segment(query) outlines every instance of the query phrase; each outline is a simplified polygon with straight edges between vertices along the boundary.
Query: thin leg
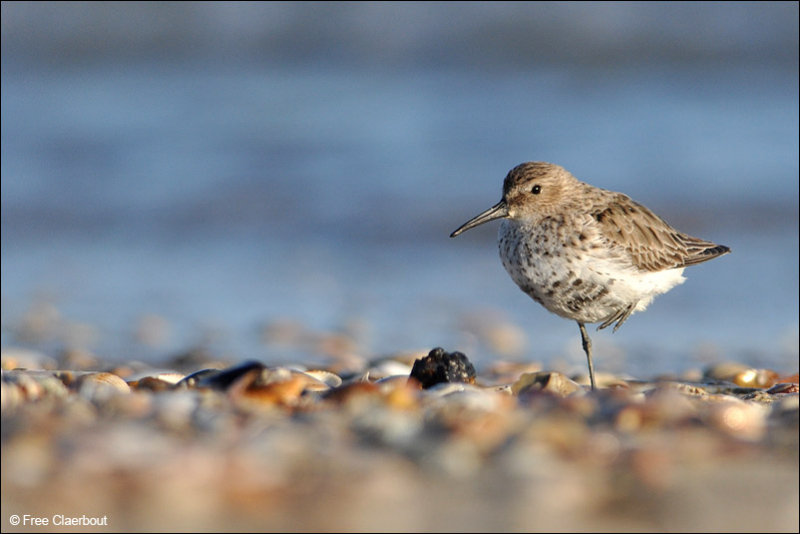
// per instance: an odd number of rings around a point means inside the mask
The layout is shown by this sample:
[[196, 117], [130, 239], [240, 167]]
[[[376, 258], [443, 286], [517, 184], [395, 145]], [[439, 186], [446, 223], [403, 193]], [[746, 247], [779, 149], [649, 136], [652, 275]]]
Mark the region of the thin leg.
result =
[[586, 331], [584, 323], [578, 322], [579, 327], [581, 332], [582, 340], [582, 345], [587, 357], [590, 377], [591, 387], [592, 391], [596, 389], [595, 377], [594, 372], [593, 363], [591, 355], [591, 341]]

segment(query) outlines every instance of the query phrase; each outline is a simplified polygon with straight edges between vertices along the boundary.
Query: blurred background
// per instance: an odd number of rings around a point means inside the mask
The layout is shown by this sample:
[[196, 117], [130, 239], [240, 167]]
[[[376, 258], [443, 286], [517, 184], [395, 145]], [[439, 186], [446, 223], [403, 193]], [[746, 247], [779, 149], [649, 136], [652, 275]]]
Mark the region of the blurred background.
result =
[[535, 361], [569, 372], [586, 370], [577, 325], [548, 313], [513, 285], [498, 259], [495, 222], [450, 240], [449, 232], [499, 200], [505, 172], [520, 162], [537, 159], [558, 163], [592, 185], [628, 193], [682, 231], [732, 247], [733, 254], [687, 270], [687, 283], [660, 297], [617, 332], [593, 333], [598, 369], [649, 377], [728, 359], [794, 373], [798, 357], [798, 8], [797, 2], [631, 3], [280, 3], [2, 3], [2, 345], [44, 349], [83, 348], [110, 360], [136, 359], [157, 362], [195, 346], [236, 359], [308, 363], [327, 356], [325, 345], [297, 340], [345, 339], [348, 349], [364, 357], [437, 347], [464, 351], [479, 367], [499, 358]]

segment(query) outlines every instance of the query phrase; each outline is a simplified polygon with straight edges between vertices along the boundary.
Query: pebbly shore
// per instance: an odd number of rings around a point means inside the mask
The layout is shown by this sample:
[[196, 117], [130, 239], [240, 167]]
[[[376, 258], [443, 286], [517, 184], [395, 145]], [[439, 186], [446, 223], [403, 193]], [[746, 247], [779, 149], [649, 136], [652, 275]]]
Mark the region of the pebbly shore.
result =
[[174, 359], [163, 367], [143, 363], [105, 364], [95, 358], [81, 363], [8, 347], [2, 354], [2, 531], [395, 531], [798, 531], [798, 377], [736, 363], [717, 364], [682, 377], [642, 379], [599, 374], [597, 391], [589, 391], [587, 377], [571, 377], [522, 362], [497, 362], [476, 372], [467, 356], [440, 349], [326, 366], [268, 366], [258, 361], [224, 362], [208, 357]]

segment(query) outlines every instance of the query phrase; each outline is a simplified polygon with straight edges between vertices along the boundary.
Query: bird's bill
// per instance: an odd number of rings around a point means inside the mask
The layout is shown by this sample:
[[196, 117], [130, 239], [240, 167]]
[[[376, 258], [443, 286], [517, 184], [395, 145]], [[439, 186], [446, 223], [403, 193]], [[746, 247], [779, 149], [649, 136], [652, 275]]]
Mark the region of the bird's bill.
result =
[[476, 216], [465, 223], [453, 232], [450, 236], [452, 238], [472, 228], [495, 219], [508, 217], [508, 209], [504, 200], [502, 200], [492, 207]]

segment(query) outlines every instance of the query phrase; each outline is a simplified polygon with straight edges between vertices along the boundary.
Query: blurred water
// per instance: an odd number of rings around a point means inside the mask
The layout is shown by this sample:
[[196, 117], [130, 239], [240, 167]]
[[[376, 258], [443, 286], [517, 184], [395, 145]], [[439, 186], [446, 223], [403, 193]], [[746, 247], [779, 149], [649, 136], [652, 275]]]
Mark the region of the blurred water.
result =
[[[100, 335], [91, 345], [109, 358], [157, 358], [187, 347], [212, 330], [219, 349], [243, 358], [287, 359], [287, 349], [261, 345], [256, 327], [273, 319], [292, 318], [318, 331], [356, 327], [367, 354], [443, 346], [485, 363], [494, 354], [463, 327], [475, 314], [520, 326], [530, 338], [519, 358], [584, 366], [576, 325], [545, 312], [512, 284], [497, 258], [495, 223], [449, 240], [451, 230], [498, 200], [507, 169], [527, 159], [558, 162], [592, 185], [626, 192], [684, 231], [731, 247], [734, 254], [687, 270], [688, 281], [657, 300], [615, 334], [594, 333], [600, 368], [642, 375], [676, 371], [710, 359], [739, 359], [788, 371], [798, 367], [798, 82], [796, 61], [641, 61], [628, 64], [539, 61], [509, 66], [458, 60], [406, 62], [237, 59], [233, 62], [209, 55], [55, 61], [31, 60], [34, 47], [19, 39], [9, 48], [9, 14], [4, 3], [2, 93], [2, 344], [15, 344], [14, 327], [36, 299], [54, 301], [65, 318], [98, 326]], [[130, 341], [136, 320], [147, 313], [164, 316], [172, 326], [172, 337], [153, 354]], [[344, 30], [329, 38], [348, 42]]]

